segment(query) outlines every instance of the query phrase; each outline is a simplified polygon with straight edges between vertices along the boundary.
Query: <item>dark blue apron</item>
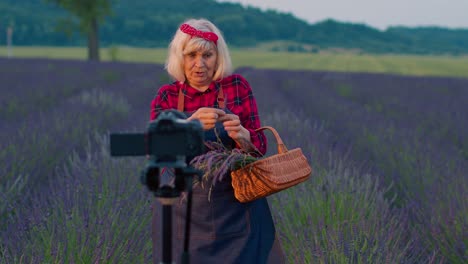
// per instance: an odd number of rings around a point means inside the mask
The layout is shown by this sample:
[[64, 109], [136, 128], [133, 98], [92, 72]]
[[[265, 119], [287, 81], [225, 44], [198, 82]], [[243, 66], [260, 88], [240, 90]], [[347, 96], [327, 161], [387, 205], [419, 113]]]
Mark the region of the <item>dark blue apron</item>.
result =
[[[267, 200], [263, 198], [249, 203], [241, 203], [235, 199], [230, 174], [228, 174], [210, 190], [210, 185], [204, 187], [200, 184], [194, 185], [193, 190], [190, 242], [190, 264], [201, 263], [205, 264], [214, 263], [240, 263], [244, 264], [253, 263], [285, 263], [284, 256], [279, 243], [275, 236], [275, 228]], [[183, 247], [186, 207], [186, 199], [180, 199], [173, 207], [173, 234], [172, 257], [177, 263], [181, 263], [180, 257]], [[153, 242], [153, 257], [154, 263], [159, 263], [162, 249], [161, 220], [161, 206], [157, 200], [154, 204], [153, 217], [153, 230], [152, 234]], [[234, 142], [228, 135], [221, 123], [217, 123], [215, 129], [205, 131], [205, 141], [217, 141], [216, 128], [218, 136], [226, 146], [234, 146]], [[215, 107], [219, 106], [216, 101]]]

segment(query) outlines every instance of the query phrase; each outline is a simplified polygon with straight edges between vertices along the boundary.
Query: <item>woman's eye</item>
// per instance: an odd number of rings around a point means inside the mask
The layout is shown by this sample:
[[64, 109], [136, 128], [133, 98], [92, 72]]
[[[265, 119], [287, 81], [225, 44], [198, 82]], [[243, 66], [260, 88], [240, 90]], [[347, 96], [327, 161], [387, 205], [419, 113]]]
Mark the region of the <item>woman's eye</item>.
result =
[[212, 55], [212, 53], [205, 53], [203, 56], [206, 58], [210, 58]]

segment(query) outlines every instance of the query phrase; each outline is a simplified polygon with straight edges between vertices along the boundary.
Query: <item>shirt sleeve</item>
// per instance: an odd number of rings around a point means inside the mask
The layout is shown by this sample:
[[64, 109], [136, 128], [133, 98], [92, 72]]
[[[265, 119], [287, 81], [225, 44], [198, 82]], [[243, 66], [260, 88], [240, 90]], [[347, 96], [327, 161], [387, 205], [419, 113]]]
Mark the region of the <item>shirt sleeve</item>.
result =
[[240, 117], [242, 126], [247, 129], [250, 133], [250, 137], [251, 141], [256, 148], [264, 155], [267, 150], [267, 141], [263, 131], [257, 132], [256, 133], [255, 129], [259, 128], [261, 124], [257, 107], [257, 103], [250, 86], [246, 79], [239, 75], [237, 75], [239, 80], [244, 89], [243, 96], [242, 105], [243, 113]]

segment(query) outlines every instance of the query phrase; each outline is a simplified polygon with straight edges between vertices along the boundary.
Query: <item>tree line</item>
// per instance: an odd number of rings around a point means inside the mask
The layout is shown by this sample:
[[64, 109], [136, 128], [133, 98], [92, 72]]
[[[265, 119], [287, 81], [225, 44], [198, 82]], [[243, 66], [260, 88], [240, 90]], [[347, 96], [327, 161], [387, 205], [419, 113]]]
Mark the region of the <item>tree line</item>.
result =
[[[0, 32], [3, 32], [8, 24], [14, 27], [14, 45], [45, 45], [62, 46], [85, 45], [98, 51], [99, 42], [102, 46], [117, 45], [126, 45], [144, 47], [165, 47], [171, 39], [178, 25], [188, 18], [198, 18], [203, 17], [211, 20], [219, 27], [230, 45], [239, 47], [254, 46], [259, 43], [280, 40], [312, 45], [318, 49], [337, 48], [352, 49], [370, 53], [440, 54], [451, 54], [456, 55], [468, 53], [468, 29], [452, 29], [432, 27], [416, 28], [392, 27], [382, 31], [363, 24], [345, 23], [333, 20], [327, 20], [314, 24], [310, 24], [293, 16], [292, 14], [244, 6], [233, 3], [220, 3], [213, 0], [186, 0], [182, 1], [148, 0], [3, 0], [0, 4]], [[5, 45], [5, 38], [0, 35], [0, 45]], [[295, 51], [309, 51], [299, 48], [291, 48]]]

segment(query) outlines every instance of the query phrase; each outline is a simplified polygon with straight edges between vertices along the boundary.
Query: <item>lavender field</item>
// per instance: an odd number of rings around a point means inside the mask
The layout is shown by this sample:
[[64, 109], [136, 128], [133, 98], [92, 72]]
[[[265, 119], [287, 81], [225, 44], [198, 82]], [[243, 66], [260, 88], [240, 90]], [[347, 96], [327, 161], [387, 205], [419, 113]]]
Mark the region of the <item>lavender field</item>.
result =
[[[266, 70], [240, 67], [237, 72], [245, 76], [252, 86], [258, 101], [262, 124], [276, 127], [289, 148], [301, 147], [309, 158], [314, 171], [310, 181], [268, 198], [289, 263], [468, 263], [468, 106], [468, 79], [437, 77], [416, 77], [382, 74], [306, 71]], [[0, 263], [149, 263], [151, 259], [150, 220], [151, 196], [139, 181], [139, 172], [145, 165], [144, 158], [113, 158], [109, 156], [108, 132], [113, 131], [144, 131], [149, 117], [149, 105], [159, 86], [170, 81], [161, 65], [107, 62], [99, 63], [68, 60], [28, 59], [0, 59]], [[270, 154], [275, 148], [270, 136]]]

